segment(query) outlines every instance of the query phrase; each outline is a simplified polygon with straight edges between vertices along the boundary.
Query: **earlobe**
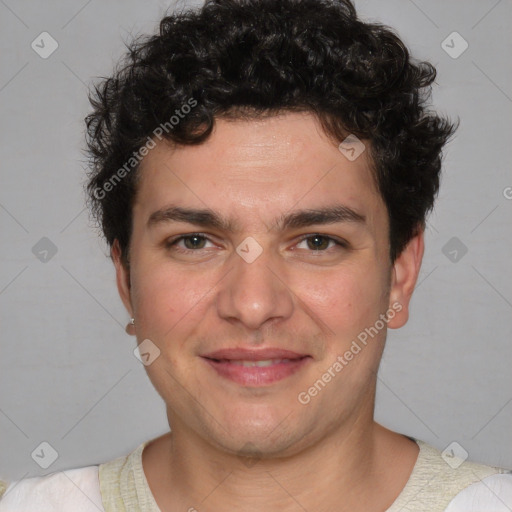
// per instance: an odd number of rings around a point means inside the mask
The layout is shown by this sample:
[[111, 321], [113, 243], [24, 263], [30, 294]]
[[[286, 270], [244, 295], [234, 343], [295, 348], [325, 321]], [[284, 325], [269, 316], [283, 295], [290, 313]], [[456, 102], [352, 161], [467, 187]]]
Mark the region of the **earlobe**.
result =
[[388, 328], [400, 328], [407, 322], [409, 314], [409, 305], [417, 280], [421, 266], [424, 250], [424, 231], [422, 228], [409, 242], [394, 262], [392, 272], [392, 280], [389, 299], [389, 307], [395, 311], [395, 315], [388, 320]]
[[[130, 286], [130, 278], [129, 271], [123, 261], [121, 248], [117, 239], [113, 243], [111, 250], [111, 255], [116, 271], [116, 281], [119, 294], [122, 301], [131, 317], [133, 317], [133, 310], [131, 301]], [[133, 334], [130, 331], [129, 334]]]

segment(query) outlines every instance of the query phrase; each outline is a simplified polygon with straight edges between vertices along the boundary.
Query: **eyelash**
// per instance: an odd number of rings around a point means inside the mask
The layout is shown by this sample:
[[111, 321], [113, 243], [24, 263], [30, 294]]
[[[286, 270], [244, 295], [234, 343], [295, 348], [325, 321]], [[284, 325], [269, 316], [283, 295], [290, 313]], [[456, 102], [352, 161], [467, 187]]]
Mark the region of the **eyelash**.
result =
[[[165, 244], [167, 249], [174, 248], [176, 251], [184, 253], [197, 252], [203, 249], [185, 249], [176, 247], [178, 242], [182, 240], [194, 238], [195, 237], [211, 241], [205, 234], [201, 233], [189, 233], [191, 234], [181, 235], [169, 240]], [[319, 233], [313, 233], [301, 237], [298, 243], [300, 243], [310, 238], [319, 237], [327, 239], [329, 242], [333, 241], [335, 245], [347, 249], [349, 244], [342, 240], [339, 240], [330, 236]], [[323, 250], [312, 250], [309, 252], [318, 253], [327, 252], [328, 248]]]

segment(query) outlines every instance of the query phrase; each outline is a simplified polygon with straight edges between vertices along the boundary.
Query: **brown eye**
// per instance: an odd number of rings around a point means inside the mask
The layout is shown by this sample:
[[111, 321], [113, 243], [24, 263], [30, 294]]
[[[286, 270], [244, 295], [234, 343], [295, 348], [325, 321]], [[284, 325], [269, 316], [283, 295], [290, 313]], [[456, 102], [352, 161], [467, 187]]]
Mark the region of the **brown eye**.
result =
[[308, 241], [308, 246], [313, 250], [321, 250], [329, 248], [329, 244], [332, 239], [329, 238], [324, 236], [318, 235], [313, 235], [307, 239]]
[[311, 235], [308, 235], [302, 238], [300, 242], [301, 243], [305, 241], [308, 249], [314, 252], [326, 252], [327, 249], [329, 249], [331, 241], [335, 246], [342, 247], [346, 247], [346, 244], [340, 241], [329, 236], [324, 235], [320, 234], [315, 234]]
[[198, 235], [192, 235], [184, 237], [183, 238], [184, 244], [187, 249], [191, 249], [191, 250], [203, 248], [206, 238], [202, 236]]
[[[199, 250], [205, 248], [205, 244], [209, 239], [203, 235], [196, 233], [186, 235], [182, 235], [166, 243], [167, 248], [174, 248], [179, 251], [192, 251]], [[183, 245], [181, 248], [178, 244], [183, 240]]]

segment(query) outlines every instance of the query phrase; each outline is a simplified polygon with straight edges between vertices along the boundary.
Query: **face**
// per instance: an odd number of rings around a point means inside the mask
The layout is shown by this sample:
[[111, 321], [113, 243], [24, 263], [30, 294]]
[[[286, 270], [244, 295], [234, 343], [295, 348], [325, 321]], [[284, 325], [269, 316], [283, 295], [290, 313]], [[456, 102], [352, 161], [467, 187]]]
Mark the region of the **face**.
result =
[[249, 442], [265, 455], [291, 454], [356, 421], [372, 421], [376, 373], [382, 353], [387, 327], [399, 327], [407, 320], [407, 307], [422, 258], [422, 234], [415, 238], [393, 265], [389, 259], [388, 213], [375, 185], [365, 151], [352, 162], [323, 133], [314, 117], [308, 114], [289, 113], [261, 120], [241, 121], [217, 120], [212, 136], [202, 145], [174, 148], [160, 141], [140, 165], [141, 178], [134, 207], [129, 271], [122, 265], [117, 246], [113, 251], [121, 297], [135, 321], [138, 342], [149, 339], [161, 353], [145, 370], [167, 405], [171, 429], [186, 429], [215, 447], [231, 453], [242, 453]]

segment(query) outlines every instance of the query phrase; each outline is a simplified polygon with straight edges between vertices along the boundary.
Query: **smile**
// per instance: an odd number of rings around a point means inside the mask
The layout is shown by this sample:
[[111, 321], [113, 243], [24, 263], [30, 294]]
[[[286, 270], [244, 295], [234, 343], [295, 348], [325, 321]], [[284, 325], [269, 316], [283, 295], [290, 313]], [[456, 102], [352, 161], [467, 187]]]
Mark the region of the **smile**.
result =
[[278, 359], [256, 360], [235, 360], [204, 358], [203, 359], [208, 365], [215, 370], [216, 374], [221, 377], [245, 386], [266, 386], [282, 380], [294, 374], [304, 367], [312, 359], [309, 355], [294, 359]]

